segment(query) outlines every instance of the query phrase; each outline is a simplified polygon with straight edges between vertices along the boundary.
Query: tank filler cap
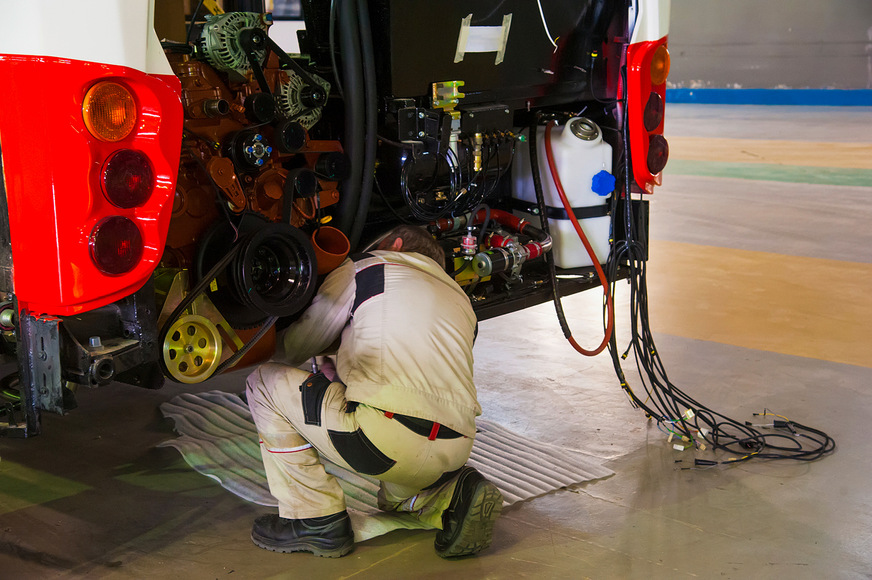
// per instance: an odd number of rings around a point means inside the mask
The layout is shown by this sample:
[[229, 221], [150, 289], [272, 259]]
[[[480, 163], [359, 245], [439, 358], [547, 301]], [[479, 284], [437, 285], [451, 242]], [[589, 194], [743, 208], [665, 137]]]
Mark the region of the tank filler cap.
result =
[[591, 188], [593, 192], [600, 196], [604, 197], [610, 195], [615, 190], [616, 182], [615, 176], [605, 170], [602, 170], [593, 176]]
[[592, 141], [598, 138], [600, 134], [599, 128], [592, 120], [585, 118], [577, 118], [570, 122], [569, 127], [572, 133], [578, 138], [587, 141]]

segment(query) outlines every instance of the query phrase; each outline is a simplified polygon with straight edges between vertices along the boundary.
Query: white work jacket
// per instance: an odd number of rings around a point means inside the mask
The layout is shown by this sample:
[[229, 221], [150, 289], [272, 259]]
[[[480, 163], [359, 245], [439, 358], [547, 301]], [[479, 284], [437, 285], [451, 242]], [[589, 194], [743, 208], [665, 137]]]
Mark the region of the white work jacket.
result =
[[451, 277], [433, 260], [418, 253], [389, 251], [374, 251], [349, 258], [328, 275], [312, 303], [299, 319], [280, 334], [278, 360], [296, 366], [323, 352], [341, 336], [336, 361], [337, 374], [346, 387], [346, 399], [383, 410], [436, 422], [469, 437], [475, 437], [475, 416], [482, 414], [473, 382], [473, 343], [476, 330], [476, 318], [467, 296]]

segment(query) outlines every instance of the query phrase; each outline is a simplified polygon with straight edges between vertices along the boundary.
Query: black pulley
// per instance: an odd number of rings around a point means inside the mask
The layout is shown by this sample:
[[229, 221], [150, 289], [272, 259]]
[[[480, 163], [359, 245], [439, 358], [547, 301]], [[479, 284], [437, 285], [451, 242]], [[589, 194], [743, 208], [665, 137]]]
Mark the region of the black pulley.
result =
[[224, 152], [233, 162], [237, 170], [243, 172], [250, 172], [260, 169], [268, 162], [272, 153], [272, 147], [262, 133], [252, 130], [242, 130], [232, 135], [225, 145]]
[[312, 197], [318, 193], [320, 185], [316, 173], [305, 167], [292, 170], [289, 172], [284, 185], [284, 194], [285, 198], [293, 200], [295, 198], [308, 198]]
[[283, 153], [297, 153], [305, 146], [307, 139], [307, 134], [305, 129], [299, 122], [288, 120], [284, 120], [277, 125], [275, 131], [275, 138], [278, 149]]
[[260, 92], [248, 95], [244, 101], [245, 115], [251, 122], [259, 124], [270, 123], [275, 119], [277, 113], [275, 100], [272, 95]]
[[239, 244], [239, 251], [207, 294], [231, 325], [237, 328], [255, 327], [271, 316], [290, 316], [303, 309], [313, 297], [317, 279], [317, 263], [314, 250], [308, 237], [298, 229], [285, 223], [270, 223], [260, 216], [250, 214], [243, 218], [238, 229], [238, 241], [233, 242], [236, 234], [229, 223], [220, 224], [204, 236], [194, 272], [199, 278], [224, 256], [234, 244]]
[[341, 152], [329, 152], [319, 155], [314, 168], [315, 172], [326, 179], [337, 181], [341, 181], [348, 178], [351, 171], [350, 162], [347, 156]]

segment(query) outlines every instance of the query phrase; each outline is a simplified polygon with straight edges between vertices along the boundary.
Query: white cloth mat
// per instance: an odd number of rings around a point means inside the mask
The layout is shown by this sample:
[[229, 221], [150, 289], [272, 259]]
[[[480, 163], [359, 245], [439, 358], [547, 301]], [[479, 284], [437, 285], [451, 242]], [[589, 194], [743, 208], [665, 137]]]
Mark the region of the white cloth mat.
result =
[[[163, 416], [173, 419], [179, 437], [160, 443], [158, 447], [173, 447], [181, 452], [186, 462], [198, 472], [214, 479], [225, 489], [246, 500], [264, 506], [277, 506], [276, 500], [269, 492], [261, 457], [258, 436], [247, 405], [238, 395], [216, 391], [194, 394], [182, 394], [161, 405]], [[520, 436], [492, 422], [478, 418], [476, 437], [468, 464], [476, 468], [499, 488], [507, 505], [532, 498], [567, 486], [610, 476], [614, 473], [600, 464], [601, 460], [577, 451], [568, 450]], [[356, 541], [360, 542], [398, 528], [414, 529], [428, 527], [409, 515], [380, 512], [376, 504], [378, 481], [374, 478], [354, 473], [322, 459], [328, 472], [337, 477], [346, 497]]]

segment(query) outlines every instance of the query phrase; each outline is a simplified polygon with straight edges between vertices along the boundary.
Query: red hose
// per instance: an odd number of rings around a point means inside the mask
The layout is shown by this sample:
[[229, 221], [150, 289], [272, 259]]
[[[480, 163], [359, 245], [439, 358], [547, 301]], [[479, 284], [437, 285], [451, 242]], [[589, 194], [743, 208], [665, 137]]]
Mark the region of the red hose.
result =
[[552, 178], [566, 212], [575, 230], [592, 260], [603, 288], [607, 306], [607, 326], [603, 340], [597, 348], [591, 351], [583, 348], [569, 335], [567, 339], [575, 350], [586, 356], [595, 356], [604, 350], [610, 341], [614, 327], [614, 308], [608, 282], [598, 259], [595, 254], [572, 209], [563, 187], [555, 164], [551, 141], [551, 131], [556, 122], [552, 121], [546, 126], [545, 137], [545, 149], [547, 161]]

